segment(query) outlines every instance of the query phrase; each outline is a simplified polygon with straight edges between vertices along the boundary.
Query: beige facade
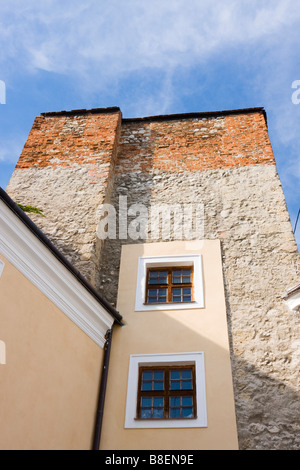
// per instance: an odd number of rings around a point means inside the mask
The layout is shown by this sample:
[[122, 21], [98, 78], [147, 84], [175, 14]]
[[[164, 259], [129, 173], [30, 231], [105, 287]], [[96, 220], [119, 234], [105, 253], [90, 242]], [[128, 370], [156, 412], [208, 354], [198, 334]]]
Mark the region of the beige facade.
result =
[[[118, 307], [125, 317], [125, 326], [115, 329], [110, 364], [110, 369], [103, 426], [101, 449], [238, 449], [227, 323], [222, 271], [220, 245], [219, 240], [205, 240], [205, 241], [153, 243], [123, 246], [120, 271], [118, 301]], [[132, 397], [127, 395], [134, 393], [135, 384], [127, 383], [133, 378], [129, 374], [130, 358], [141, 356], [139, 362], [143, 363], [147, 354], [153, 364], [157, 364], [159, 360], [170, 360], [169, 355], [177, 362], [184, 361], [187, 354], [190, 360], [194, 353], [203, 353], [205, 371], [200, 380], [206, 384], [203, 397], [207, 421], [195, 426], [191, 420], [174, 421], [171, 425], [167, 421], [156, 423], [158, 427], [147, 427], [147, 423], [142, 423], [142, 428], [129, 427], [125, 422]], [[195, 284], [195, 289], [203, 291], [203, 307], [186, 308], [136, 311], [137, 290], [142, 287], [138, 272], [139, 259], [154, 264], [178, 263], [179, 256], [181, 264], [192, 259], [201, 261], [200, 279]]]
[[5, 265], [0, 281], [1, 315], [0, 335], [6, 346], [6, 364], [0, 367], [1, 386], [0, 391], [0, 449], [33, 449], [90, 449], [93, 435], [94, 421], [100, 377], [103, 350], [62, 313], [54, 304], [17, 270], [17, 269], [2, 256]]

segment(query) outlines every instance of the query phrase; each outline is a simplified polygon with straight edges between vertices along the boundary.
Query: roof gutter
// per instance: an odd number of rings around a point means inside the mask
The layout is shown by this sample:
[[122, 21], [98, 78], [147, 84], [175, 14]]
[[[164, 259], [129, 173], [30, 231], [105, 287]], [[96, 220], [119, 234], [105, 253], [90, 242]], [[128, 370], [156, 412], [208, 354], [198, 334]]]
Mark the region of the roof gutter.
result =
[[0, 186], [0, 198], [6, 205], [27, 227], [52, 253], [72, 274], [95, 299], [100, 303], [119, 325], [123, 325], [122, 317], [118, 311], [103, 297], [99, 293], [81, 274], [62, 254], [45, 235], [24, 212], [8, 195]]

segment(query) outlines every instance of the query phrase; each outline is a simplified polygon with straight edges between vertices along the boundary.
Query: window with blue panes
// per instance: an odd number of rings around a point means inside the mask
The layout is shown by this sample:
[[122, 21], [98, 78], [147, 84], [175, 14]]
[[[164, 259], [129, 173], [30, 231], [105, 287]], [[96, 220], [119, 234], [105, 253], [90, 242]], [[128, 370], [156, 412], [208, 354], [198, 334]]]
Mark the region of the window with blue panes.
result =
[[137, 415], [137, 419], [187, 419], [196, 418], [196, 390], [195, 369], [195, 365], [187, 365], [183, 366], [177, 366], [145, 367], [140, 367], [139, 372]]
[[193, 269], [190, 265], [189, 267], [149, 268], [147, 274], [146, 303], [149, 304], [174, 303], [178, 303], [193, 302]]

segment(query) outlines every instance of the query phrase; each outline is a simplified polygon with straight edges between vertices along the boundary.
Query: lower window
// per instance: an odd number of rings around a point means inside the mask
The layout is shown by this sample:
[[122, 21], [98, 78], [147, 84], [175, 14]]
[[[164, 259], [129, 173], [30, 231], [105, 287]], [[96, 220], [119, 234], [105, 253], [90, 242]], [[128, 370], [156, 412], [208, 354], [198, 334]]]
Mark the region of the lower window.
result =
[[139, 368], [139, 377], [137, 407], [137, 418], [142, 419], [191, 419], [196, 418], [196, 396], [195, 365], [181, 366], [175, 366], [147, 367], [143, 366]]
[[125, 428], [154, 428], [187, 427], [206, 427], [206, 407], [204, 361], [204, 352], [185, 353], [142, 355], [132, 355], [130, 358], [125, 421]]

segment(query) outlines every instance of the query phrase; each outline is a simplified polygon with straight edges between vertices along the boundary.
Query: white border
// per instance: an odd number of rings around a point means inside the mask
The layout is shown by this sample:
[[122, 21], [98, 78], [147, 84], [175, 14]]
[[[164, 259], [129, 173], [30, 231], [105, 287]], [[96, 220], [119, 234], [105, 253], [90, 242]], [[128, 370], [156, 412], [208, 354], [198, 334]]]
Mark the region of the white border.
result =
[[1, 200], [0, 203], [0, 253], [43, 293], [65, 314], [100, 347], [104, 347], [106, 331], [111, 328], [114, 321], [112, 317], [72, 274], [49, 250]]
[[[141, 355], [130, 355], [126, 406], [125, 421], [124, 428], [192, 428], [207, 427], [206, 397], [205, 384], [204, 352], [193, 352], [191, 353], [177, 353]], [[137, 393], [138, 389], [138, 374], [139, 366], [144, 365], [180, 365], [195, 364], [196, 382], [197, 419], [175, 420], [136, 420]]]
[[[136, 294], [135, 311], [144, 311], [190, 309], [203, 308], [204, 306], [203, 284], [202, 263], [202, 259], [201, 255], [189, 255], [185, 254], [183, 255], [146, 257], [139, 257], [138, 262], [138, 269]], [[169, 266], [193, 266], [194, 272], [194, 302], [163, 304], [153, 304], [149, 305], [145, 304], [145, 294], [147, 269], [151, 267], [167, 267]]]
[[3, 263], [0, 259], [0, 278], [1, 276], [5, 265], [4, 262]]
[[0, 365], [5, 365], [6, 363], [6, 345], [4, 341], [0, 340]]

